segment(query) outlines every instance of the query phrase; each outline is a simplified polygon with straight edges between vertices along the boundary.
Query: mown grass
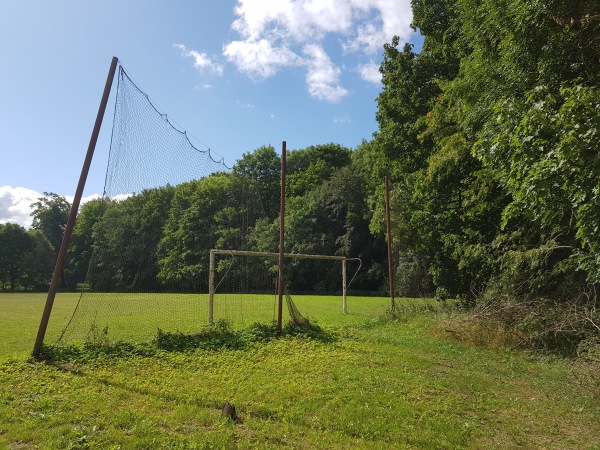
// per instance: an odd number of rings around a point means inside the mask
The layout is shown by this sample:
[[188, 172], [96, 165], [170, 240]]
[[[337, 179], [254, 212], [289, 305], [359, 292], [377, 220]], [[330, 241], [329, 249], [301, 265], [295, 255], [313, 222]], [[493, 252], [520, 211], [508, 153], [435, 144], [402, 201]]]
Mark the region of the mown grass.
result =
[[[320, 323], [324, 332], [334, 340], [288, 333], [278, 339], [260, 327], [238, 347], [169, 349], [152, 346], [151, 356], [124, 352], [117, 355], [93, 354], [74, 360], [68, 358], [36, 363], [14, 356], [0, 364], [0, 448], [167, 448], [184, 449], [207, 448], [243, 448], [488, 449], [599, 449], [600, 400], [574, 382], [571, 362], [514, 351], [471, 346], [441, 338], [442, 321], [431, 302], [405, 302], [397, 316], [363, 313], [333, 323]], [[235, 405], [240, 419], [236, 422], [220, 418], [220, 409], [226, 400]], [[2, 326], [8, 316], [3, 309]]]
[[[34, 293], [0, 293], [0, 362], [7, 358], [26, 358], [32, 351], [46, 300], [46, 294]], [[79, 297], [76, 293], [62, 293], [57, 296], [52, 313], [47, 334], [51, 340], [56, 338], [72, 314]]]
[[[159, 327], [162, 331], [195, 333], [208, 324], [208, 294], [98, 294], [90, 293], [85, 296], [79, 305], [79, 311], [74, 321], [73, 331], [68, 336], [80, 341], [88, 339], [93, 335], [106, 332], [109, 340], [116, 341], [124, 340], [131, 341], [150, 340], [155, 336]], [[0, 293], [0, 361], [6, 357], [25, 357], [31, 353], [46, 300], [46, 294], [36, 293]], [[318, 324], [327, 327], [341, 327], [359, 324], [368, 319], [376, 320], [384, 314], [389, 305], [389, 299], [373, 297], [348, 297], [348, 314], [342, 314], [342, 296], [294, 296], [293, 300], [302, 313]], [[226, 294], [216, 295], [214, 320], [227, 319], [234, 328], [246, 327], [256, 322], [269, 324], [276, 318], [275, 305], [276, 297], [272, 295], [252, 295], [242, 302], [239, 295], [234, 298]], [[55, 343], [70, 319], [80, 299], [80, 293], [58, 293], [55, 300], [45, 339], [45, 343]], [[434, 300], [427, 300], [426, 304], [434, 304]]]

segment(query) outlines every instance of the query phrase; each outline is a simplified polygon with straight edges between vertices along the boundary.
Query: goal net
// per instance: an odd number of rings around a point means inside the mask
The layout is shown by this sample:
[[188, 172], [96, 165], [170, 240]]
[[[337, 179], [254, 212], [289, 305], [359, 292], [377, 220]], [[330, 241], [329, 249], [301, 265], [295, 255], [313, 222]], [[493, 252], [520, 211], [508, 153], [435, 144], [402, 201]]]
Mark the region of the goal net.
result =
[[[222, 317], [236, 317], [237, 322], [246, 323], [258, 317], [271, 317], [275, 321], [277, 312], [279, 267], [278, 263], [279, 253], [241, 250], [210, 249], [209, 268], [209, 321], [212, 322]], [[319, 292], [334, 294], [339, 297], [338, 310], [347, 313], [347, 289], [354, 275], [360, 268], [360, 259], [338, 256], [285, 253], [284, 257], [291, 270], [284, 273], [285, 308], [288, 312], [290, 320], [297, 326], [308, 326], [308, 318], [301, 313], [292, 298], [291, 294], [302, 294], [302, 286], [310, 285], [312, 294], [315, 287], [322, 283]], [[293, 275], [299, 268], [304, 271], [312, 269], [312, 274], [307, 277], [309, 283], [295, 282], [299, 279]], [[301, 261], [310, 262], [309, 267], [293, 265]], [[348, 264], [355, 273], [348, 279]], [[302, 309], [310, 316], [311, 307]], [[252, 294], [251, 299], [246, 296]]]
[[[80, 210], [69, 250], [70, 259], [66, 273], [82, 292], [73, 313], [52, 319], [66, 323], [56, 341], [63, 345], [75, 341], [106, 340], [144, 341], [154, 338], [160, 330], [167, 332], [196, 333], [209, 324], [225, 320], [235, 328], [259, 322], [269, 324], [278, 319], [278, 266], [276, 217], [267, 213], [257, 181], [240, 175], [212, 157], [210, 149], [201, 150], [192, 144], [187, 135], [153, 105], [147, 96], [120, 66], [119, 71], [110, 152], [103, 195], [101, 199], [86, 203]], [[346, 258], [337, 256], [299, 255], [288, 254], [284, 280], [287, 317], [299, 325], [308, 323], [302, 305], [294, 305], [295, 295], [307, 290], [322, 293], [335, 293], [339, 296], [338, 313], [346, 309]]]
[[[209, 270], [210, 248], [252, 249], [251, 231], [257, 222], [265, 217], [262, 199], [255, 181], [235, 174], [224, 163], [213, 158], [209, 149], [202, 150], [193, 145], [185, 132], [176, 127], [168, 117], [157, 109], [145, 94], [120, 66], [119, 71], [109, 158], [103, 195], [101, 199], [86, 203], [80, 210], [70, 246], [67, 273], [82, 291], [73, 314], [52, 317], [66, 323], [58, 339], [59, 344], [105, 337], [113, 340], [146, 340], [155, 336], [158, 329], [165, 331], [196, 332], [209, 323]], [[218, 317], [235, 323], [239, 314], [233, 305], [228, 311], [220, 311]], [[260, 304], [260, 299], [253, 301], [249, 292], [244, 304], [246, 312]], [[264, 317], [254, 313], [249, 315], [265, 323], [273, 316]], [[247, 269], [233, 269], [239, 276]], [[268, 290], [264, 286], [259, 289], [261, 293]]]

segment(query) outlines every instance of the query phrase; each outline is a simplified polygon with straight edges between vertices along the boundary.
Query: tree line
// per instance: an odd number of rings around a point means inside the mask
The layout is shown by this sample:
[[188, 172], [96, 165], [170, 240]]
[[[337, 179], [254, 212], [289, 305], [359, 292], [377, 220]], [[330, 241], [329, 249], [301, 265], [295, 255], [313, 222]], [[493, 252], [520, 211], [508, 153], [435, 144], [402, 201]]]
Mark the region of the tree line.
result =
[[[167, 291], [202, 292], [208, 289], [210, 248], [279, 252], [279, 201], [281, 170], [281, 158], [272, 146], [263, 146], [242, 156], [230, 172], [222, 172], [175, 186], [169, 185], [145, 190], [121, 200], [101, 198], [87, 202], [80, 208], [70, 244], [62, 288], [74, 290], [84, 286], [102, 291]], [[290, 151], [287, 157], [287, 217], [285, 233], [286, 252], [331, 255], [361, 258], [364, 266], [352, 283], [352, 288], [365, 292], [382, 293], [385, 285], [385, 241], [369, 232], [370, 216], [365, 180], [354, 166], [351, 149], [332, 143]], [[331, 293], [341, 290], [341, 271], [339, 265], [330, 262], [290, 260], [287, 264], [286, 283], [294, 292]], [[63, 198], [46, 192], [33, 211], [34, 231], [60, 237], [65, 226], [70, 206]], [[24, 266], [18, 282], [4, 287], [29, 289], [44, 287], [44, 283], [34, 286], [25, 283], [26, 275]], [[52, 271], [48, 266], [44, 278], [46, 286]], [[253, 274], [240, 274], [249, 281]], [[60, 244], [58, 239], [53, 250], [57, 252]], [[260, 270], [256, 267], [244, 270]]]
[[38, 290], [47, 290], [66, 224], [71, 205], [64, 198], [53, 193], [44, 192], [44, 196], [32, 205], [32, 214], [34, 218], [30, 231], [14, 223], [0, 224], [0, 290], [8, 290], [13, 291], [21, 289]]
[[[487, 317], [516, 332], [527, 330], [527, 336], [538, 345], [576, 346], [600, 331], [596, 291], [600, 276], [600, 9], [597, 0], [567, 2], [556, 0], [413, 0], [413, 27], [424, 35], [423, 49], [417, 54], [409, 44], [400, 47], [398, 39], [385, 46], [382, 66], [383, 88], [378, 98], [378, 130], [373, 139], [356, 151], [370, 170], [369, 192], [381, 192], [381, 176], [389, 174], [393, 183], [394, 227], [393, 237], [398, 264], [399, 288], [402, 293], [433, 293], [440, 298], [461, 298], [466, 306], [475, 307], [479, 317]], [[376, 195], [373, 229], [380, 227], [383, 208], [382, 195]]]

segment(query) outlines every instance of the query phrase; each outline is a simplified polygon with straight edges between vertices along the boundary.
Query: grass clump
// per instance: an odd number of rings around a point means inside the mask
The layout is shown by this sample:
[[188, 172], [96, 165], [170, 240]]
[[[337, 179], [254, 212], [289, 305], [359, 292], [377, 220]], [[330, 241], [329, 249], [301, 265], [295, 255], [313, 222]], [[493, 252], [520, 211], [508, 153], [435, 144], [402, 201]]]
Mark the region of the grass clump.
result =
[[158, 349], [170, 351], [183, 351], [197, 349], [213, 350], [224, 349], [237, 349], [242, 347], [243, 343], [240, 339], [239, 332], [234, 331], [227, 321], [219, 321], [213, 326], [206, 327], [197, 333], [166, 332], [159, 329], [153, 343]]

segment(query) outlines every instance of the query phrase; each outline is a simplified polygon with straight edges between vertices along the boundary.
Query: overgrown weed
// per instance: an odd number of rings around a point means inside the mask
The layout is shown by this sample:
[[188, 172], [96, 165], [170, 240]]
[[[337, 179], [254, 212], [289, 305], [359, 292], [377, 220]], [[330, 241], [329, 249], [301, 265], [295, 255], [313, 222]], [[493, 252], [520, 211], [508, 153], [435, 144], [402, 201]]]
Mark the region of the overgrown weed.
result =
[[496, 349], [522, 349], [526, 348], [525, 342], [526, 338], [522, 333], [512, 329], [508, 329], [500, 324], [492, 322], [480, 320], [467, 313], [462, 312], [458, 314], [450, 315], [435, 324], [434, 333], [442, 338], [455, 340], [459, 342], [480, 347], [484, 347]]
[[448, 300], [442, 301], [434, 299], [421, 299], [403, 298], [396, 301], [393, 309], [387, 309], [384, 314], [366, 321], [362, 324], [361, 328], [368, 329], [391, 323], [406, 323], [418, 317], [432, 317], [450, 313], [456, 310], [457, 306], [455, 302]]
[[255, 323], [246, 328], [239, 330], [234, 330], [228, 321], [221, 320], [210, 326], [205, 327], [196, 333], [168, 332], [158, 329], [155, 337], [151, 341], [139, 342], [111, 341], [108, 336], [108, 329], [100, 331], [96, 329], [91, 330], [86, 341], [67, 345], [44, 345], [39, 358], [48, 362], [85, 362], [110, 358], [125, 358], [134, 356], [149, 357], [155, 356], [161, 352], [185, 352], [199, 350], [217, 351], [224, 350], [240, 350], [259, 343], [265, 343], [274, 339], [288, 337], [297, 337], [324, 342], [332, 342], [339, 339], [334, 332], [325, 330], [313, 323], [307, 326], [298, 326], [289, 322], [279, 334], [276, 324], [269, 324]]

